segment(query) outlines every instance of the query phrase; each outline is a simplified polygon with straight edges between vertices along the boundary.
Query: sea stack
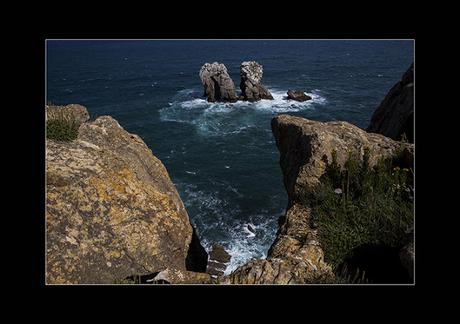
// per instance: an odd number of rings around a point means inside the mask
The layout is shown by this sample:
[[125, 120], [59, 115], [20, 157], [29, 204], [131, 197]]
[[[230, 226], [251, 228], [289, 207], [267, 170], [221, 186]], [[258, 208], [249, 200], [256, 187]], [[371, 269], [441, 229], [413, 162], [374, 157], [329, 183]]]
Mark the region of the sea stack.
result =
[[272, 100], [274, 98], [271, 94], [261, 83], [262, 78], [263, 74], [263, 66], [254, 61], [246, 61], [241, 63], [240, 70], [240, 74], [241, 78], [240, 87], [242, 91], [242, 95], [244, 100], [251, 101], [258, 101], [262, 99], [268, 99]]
[[207, 98], [207, 102], [236, 102], [237, 100], [236, 92], [234, 82], [230, 77], [224, 64], [216, 62], [212, 63], [205, 63], [202, 67], [199, 73], [200, 78], [202, 82], [204, 89], [204, 94]]

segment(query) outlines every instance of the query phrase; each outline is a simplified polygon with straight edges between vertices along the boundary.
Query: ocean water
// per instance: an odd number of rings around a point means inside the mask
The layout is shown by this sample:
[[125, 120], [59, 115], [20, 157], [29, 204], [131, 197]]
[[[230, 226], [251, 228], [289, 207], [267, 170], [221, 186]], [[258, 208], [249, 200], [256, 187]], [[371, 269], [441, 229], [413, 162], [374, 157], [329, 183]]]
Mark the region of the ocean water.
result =
[[[227, 273], [252, 258], [264, 258], [276, 234], [278, 218], [284, 214], [288, 202], [279, 165], [279, 155], [270, 127], [271, 118], [279, 114], [290, 114], [320, 121], [345, 120], [363, 128], [367, 127], [373, 112], [389, 90], [400, 78], [413, 61], [414, 46], [412, 41], [332, 41], [257, 40], [245, 41], [216, 40], [88, 41], [59, 41], [48, 40], [47, 45], [47, 101], [56, 104], [78, 103], [86, 106], [92, 118], [103, 115], [112, 115], [128, 131], [140, 135], [154, 153], [164, 164], [177, 188], [205, 248], [209, 250], [213, 243], [220, 243], [231, 253], [232, 260]], [[239, 86], [239, 64], [247, 60], [255, 60], [264, 66], [263, 84], [270, 90], [275, 99], [254, 103], [212, 104], [205, 102], [198, 72], [204, 63], [217, 61], [225, 64], [237, 87]], [[284, 98], [288, 89], [302, 89], [314, 99], [303, 103], [289, 101]], [[246, 230], [247, 224], [253, 225], [257, 231], [255, 237]]]

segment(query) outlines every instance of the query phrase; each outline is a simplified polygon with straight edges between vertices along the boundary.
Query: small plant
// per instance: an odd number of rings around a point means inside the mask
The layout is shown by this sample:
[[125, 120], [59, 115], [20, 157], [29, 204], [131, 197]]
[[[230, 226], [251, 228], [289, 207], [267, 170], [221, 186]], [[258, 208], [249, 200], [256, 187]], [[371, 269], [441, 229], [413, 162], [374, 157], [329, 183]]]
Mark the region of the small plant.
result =
[[51, 112], [53, 113], [48, 113], [46, 124], [46, 138], [49, 139], [59, 141], [71, 141], [76, 139], [78, 135], [79, 123], [71, 116], [65, 114], [58, 109]]

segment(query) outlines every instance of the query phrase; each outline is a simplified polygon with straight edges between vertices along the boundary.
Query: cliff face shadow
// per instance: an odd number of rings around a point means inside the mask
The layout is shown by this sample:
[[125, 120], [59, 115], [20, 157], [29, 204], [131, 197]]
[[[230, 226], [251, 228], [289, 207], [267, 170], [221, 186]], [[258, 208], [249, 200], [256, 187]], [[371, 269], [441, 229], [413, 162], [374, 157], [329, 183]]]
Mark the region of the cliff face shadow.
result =
[[399, 249], [390, 246], [371, 244], [364, 244], [354, 249], [341, 265], [338, 268], [338, 272], [341, 273], [345, 272], [352, 277], [356, 275], [357, 271], [361, 275], [364, 271], [364, 281], [361, 283], [378, 284], [399, 284], [412, 283], [411, 279], [407, 270], [406, 270], [401, 262], [399, 255]]

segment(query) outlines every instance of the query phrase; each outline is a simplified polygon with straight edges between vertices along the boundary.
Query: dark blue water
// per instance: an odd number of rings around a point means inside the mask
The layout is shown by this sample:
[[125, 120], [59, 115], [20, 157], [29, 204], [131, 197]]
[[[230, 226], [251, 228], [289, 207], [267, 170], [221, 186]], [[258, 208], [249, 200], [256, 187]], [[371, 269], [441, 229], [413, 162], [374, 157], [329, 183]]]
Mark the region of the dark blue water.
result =
[[[345, 120], [365, 129], [373, 112], [393, 84], [399, 80], [413, 60], [413, 41], [47, 41], [47, 101], [56, 104], [78, 103], [87, 107], [92, 117], [111, 114], [128, 131], [140, 135], [158, 158], [164, 163], [186, 206], [189, 214], [206, 248], [214, 241], [223, 244], [233, 255], [231, 270], [248, 259], [264, 257], [275, 236], [278, 217], [284, 213], [287, 201], [278, 160], [279, 156], [270, 128], [270, 120], [279, 113], [286, 113], [320, 121]], [[203, 91], [198, 74], [203, 63], [217, 61], [225, 64], [236, 85], [239, 86], [239, 64], [246, 60], [256, 60], [264, 66], [263, 82], [274, 95], [275, 100], [255, 103], [209, 104], [201, 97]], [[289, 102], [283, 98], [289, 88], [302, 89], [312, 96], [314, 100], [304, 103]], [[244, 228], [249, 222], [256, 227], [257, 235], [250, 238]]]

